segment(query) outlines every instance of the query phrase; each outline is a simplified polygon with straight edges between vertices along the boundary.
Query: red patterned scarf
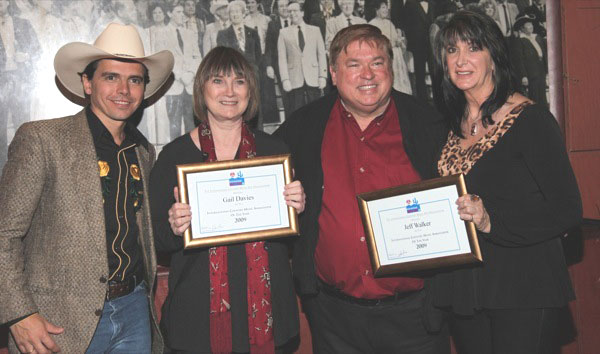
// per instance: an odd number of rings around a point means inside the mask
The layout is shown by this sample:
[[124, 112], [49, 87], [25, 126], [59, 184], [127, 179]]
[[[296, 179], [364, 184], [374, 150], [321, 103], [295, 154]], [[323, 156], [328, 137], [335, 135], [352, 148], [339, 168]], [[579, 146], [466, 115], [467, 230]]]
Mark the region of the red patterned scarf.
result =
[[[245, 243], [247, 266], [247, 282], [248, 324], [251, 353], [274, 353], [274, 342], [273, 338], [270, 275], [268, 255], [263, 242]], [[210, 274], [210, 327], [211, 349], [212, 353], [232, 353], [232, 333], [227, 256], [227, 246], [214, 247], [209, 250]], [[256, 152], [254, 135], [244, 122], [241, 133], [241, 140], [237, 158], [241, 159], [252, 158], [256, 156]], [[217, 161], [216, 153], [211, 131], [208, 123], [201, 123], [199, 127], [199, 138], [201, 150], [208, 154], [207, 162]]]

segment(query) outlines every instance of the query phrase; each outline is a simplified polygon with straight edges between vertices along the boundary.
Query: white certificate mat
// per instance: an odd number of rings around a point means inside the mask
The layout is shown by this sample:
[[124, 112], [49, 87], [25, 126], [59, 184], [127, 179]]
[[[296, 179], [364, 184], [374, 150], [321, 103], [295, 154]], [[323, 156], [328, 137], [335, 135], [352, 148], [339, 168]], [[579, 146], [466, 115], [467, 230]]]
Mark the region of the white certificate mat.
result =
[[221, 170], [189, 175], [187, 179], [188, 185], [189, 202], [192, 207], [192, 239], [237, 233], [288, 227], [287, 208], [283, 195], [284, 179], [283, 170], [280, 165], [267, 165], [234, 170]]
[[462, 174], [418, 183], [359, 195], [359, 204], [367, 238], [368, 238], [375, 275], [378, 276], [400, 272], [434, 268], [480, 260], [481, 258], [473, 224], [461, 221], [455, 202], [459, 196], [465, 193]]
[[[265, 239], [270, 237], [297, 234], [296, 210], [287, 206], [283, 194], [285, 185], [291, 178], [289, 170], [289, 154], [272, 157], [178, 166], [178, 173], [180, 181], [180, 194], [182, 202], [190, 204], [192, 214], [191, 225], [184, 235], [186, 247], [210, 246]], [[273, 163], [274, 158], [278, 160]]]

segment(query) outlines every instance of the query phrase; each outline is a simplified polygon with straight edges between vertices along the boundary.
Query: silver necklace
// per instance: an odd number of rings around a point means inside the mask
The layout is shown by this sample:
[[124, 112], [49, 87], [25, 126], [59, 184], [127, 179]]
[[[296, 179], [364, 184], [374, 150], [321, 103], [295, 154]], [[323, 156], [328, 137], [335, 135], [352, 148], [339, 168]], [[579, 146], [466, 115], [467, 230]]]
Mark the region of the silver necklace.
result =
[[479, 128], [477, 123], [482, 119], [482, 117], [478, 117], [480, 118], [475, 119], [471, 125], [470, 128], [470, 134], [471, 136], [475, 136], [478, 132]]

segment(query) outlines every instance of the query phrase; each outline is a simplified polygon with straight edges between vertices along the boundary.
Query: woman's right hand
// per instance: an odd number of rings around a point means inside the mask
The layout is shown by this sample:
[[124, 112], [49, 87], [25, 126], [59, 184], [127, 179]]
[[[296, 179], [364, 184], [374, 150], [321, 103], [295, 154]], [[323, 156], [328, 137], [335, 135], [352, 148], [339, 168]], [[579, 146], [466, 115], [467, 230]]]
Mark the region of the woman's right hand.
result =
[[178, 187], [174, 187], [174, 191], [175, 203], [171, 207], [168, 212], [168, 219], [171, 229], [174, 234], [178, 236], [182, 236], [185, 231], [189, 228], [191, 221], [191, 208], [188, 204], [180, 203], [179, 198]]

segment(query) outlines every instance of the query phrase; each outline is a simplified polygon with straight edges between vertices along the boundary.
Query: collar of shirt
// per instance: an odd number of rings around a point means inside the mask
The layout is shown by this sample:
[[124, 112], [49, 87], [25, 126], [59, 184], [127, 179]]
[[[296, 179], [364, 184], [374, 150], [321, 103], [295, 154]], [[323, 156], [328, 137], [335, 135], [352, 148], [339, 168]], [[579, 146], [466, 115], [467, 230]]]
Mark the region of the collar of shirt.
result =
[[345, 104], [341, 98], [342, 97], [338, 97], [338, 104], [335, 105], [340, 111], [342, 118], [351, 121], [355, 125], [361, 135], [371, 134], [375, 128], [372, 127], [377, 126], [381, 126], [385, 123], [390, 119], [388, 114], [390, 110], [392, 101], [390, 97], [386, 107], [383, 113], [373, 119], [369, 124], [365, 130], [361, 132], [356, 119], [351, 112], [347, 110]]
[[298, 26], [300, 26], [300, 29], [301, 27], [303, 33], [305, 33], [305, 22], [303, 21], [299, 24], [293, 25], [293, 28], [294, 26], [297, 32]]
[[[86, 116], [95, 145], [110, 142], [116, 147], [118, 147], [109, 131], [91, 109], [91, 106], [88, 105], [85, 110]], [[130, 122], [126, 122], [124, 130], [125, 132], [125, 138], [120, 146], [126, 146], [132, 144], [144, 146], [147, 150], [148, 146], [148, 142], [144, 137]]]
[[241, 25], [233, 26], [232, 26], [237, 36], [240, 33], [242, 33], [243, 36], [245, 33], [244, 28], [244, 24], [239, 24]]
[[527, 38], [532, 40], [536, 40], [535, 39], [537, 35], [534, 33], [533, 33], [529, 35], [528, 35], [524, 33], [520, 33], [519, 36], [522, 38]]

